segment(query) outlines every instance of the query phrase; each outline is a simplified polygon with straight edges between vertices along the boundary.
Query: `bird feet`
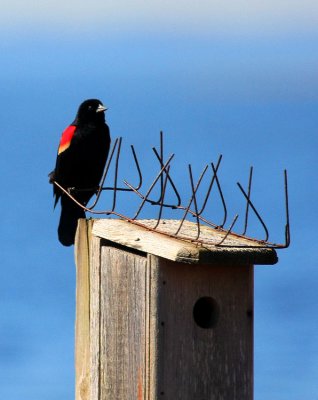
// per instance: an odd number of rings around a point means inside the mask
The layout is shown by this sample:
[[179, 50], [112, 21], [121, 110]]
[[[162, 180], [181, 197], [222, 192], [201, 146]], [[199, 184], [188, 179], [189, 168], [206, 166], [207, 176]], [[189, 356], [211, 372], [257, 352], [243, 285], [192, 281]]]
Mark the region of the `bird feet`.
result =
[[67, 187], [67, 192], [71, 195], [73, 194], [71, 193], [77, 189], [74, 187], [69, 187], [68, 189]]

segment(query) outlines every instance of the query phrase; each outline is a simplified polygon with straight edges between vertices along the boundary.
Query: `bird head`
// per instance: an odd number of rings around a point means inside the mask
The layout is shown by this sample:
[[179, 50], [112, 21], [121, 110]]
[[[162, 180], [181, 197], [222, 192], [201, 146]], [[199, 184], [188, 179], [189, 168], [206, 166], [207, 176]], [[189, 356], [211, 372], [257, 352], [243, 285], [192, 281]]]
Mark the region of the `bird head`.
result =
[[80, 122], [90, 122], [105, 121], [105, 112], [107, 109], [102, 103], [100, 100], [96, 99], [88, 99], [90, 100], [85, 100], [79, 107], [77, 114], [77, 120]]

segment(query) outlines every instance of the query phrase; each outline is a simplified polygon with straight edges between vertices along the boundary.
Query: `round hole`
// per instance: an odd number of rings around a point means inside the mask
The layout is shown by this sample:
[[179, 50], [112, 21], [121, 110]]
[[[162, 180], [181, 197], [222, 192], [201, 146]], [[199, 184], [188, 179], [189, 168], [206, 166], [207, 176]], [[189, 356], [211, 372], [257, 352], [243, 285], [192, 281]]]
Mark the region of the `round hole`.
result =
[[215, 327], [218, 321], [219, 317], [219, 307], [216, 301], [211, 297], [203, 297], [198, 299], [195, 304], [193, 310], [193, 316], [194, 320], [199, 327], [206, 329]]

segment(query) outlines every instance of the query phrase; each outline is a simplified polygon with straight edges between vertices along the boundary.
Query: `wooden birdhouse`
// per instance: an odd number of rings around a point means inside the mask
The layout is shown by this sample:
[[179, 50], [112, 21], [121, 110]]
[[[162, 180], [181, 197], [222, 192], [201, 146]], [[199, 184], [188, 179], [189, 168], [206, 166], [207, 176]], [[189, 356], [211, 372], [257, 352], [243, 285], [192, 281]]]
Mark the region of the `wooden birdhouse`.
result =
[[[169, 237], [169, 232], [173, 230], [174, 221], [162, 220], [158, 230], [165, 230], [166, 234], [151, 231], [144, 226], [154, 221], [143, 221], [143, 227], [118, 219], [99, 219], [95, 220], [80, 220], [76, 240], [75, 254], [77, 269], [76, 352], [76, 400], [251, 400], [253, 395], [253, 273], [255, 264], [273, 264], [277, 262], [276, 250], [251, 245], [248, 240], [229, 235], [227, 239], [234, 247], [224, 247], [200, 244]], [[203, 226], [201, 236], [220, 239], [225, 234]], [[196, 229], [196, 224], [185, 221], [183, 233]]]

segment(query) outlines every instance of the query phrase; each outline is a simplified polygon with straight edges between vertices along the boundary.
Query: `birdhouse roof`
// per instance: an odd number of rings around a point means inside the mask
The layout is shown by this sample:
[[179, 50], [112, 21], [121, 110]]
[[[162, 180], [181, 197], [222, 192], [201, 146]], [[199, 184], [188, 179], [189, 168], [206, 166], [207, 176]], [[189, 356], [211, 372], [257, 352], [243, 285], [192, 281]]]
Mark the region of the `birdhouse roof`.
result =
[[161, 220], [155, 231], [153, 229], [157, 222], [156, 220], [147, 220], [129, 221], [118, 219], [96, 219], [92, 221], [92, 233], [93, 235], [112, 242], [118, 245], [154, 255], [174, 261], [186, 263], [200, 264], [204, 263], [209, 264], [221, 263], [242, 264], [246, 263], [267, 265], [274, 264], [278, 261], [276, 252], [273, 248], [266, 247], [259, 242], [229, 233], [221, 246], [220, 243], [226, 234], [226, 232], [206, 226], [200, 226], [200, 241], [197, 241], [198, 231], [197, 224], [185, 220], [182, 228], [178, 234], [178, 238], [173, 237], [181, 221], [171, 220]]

